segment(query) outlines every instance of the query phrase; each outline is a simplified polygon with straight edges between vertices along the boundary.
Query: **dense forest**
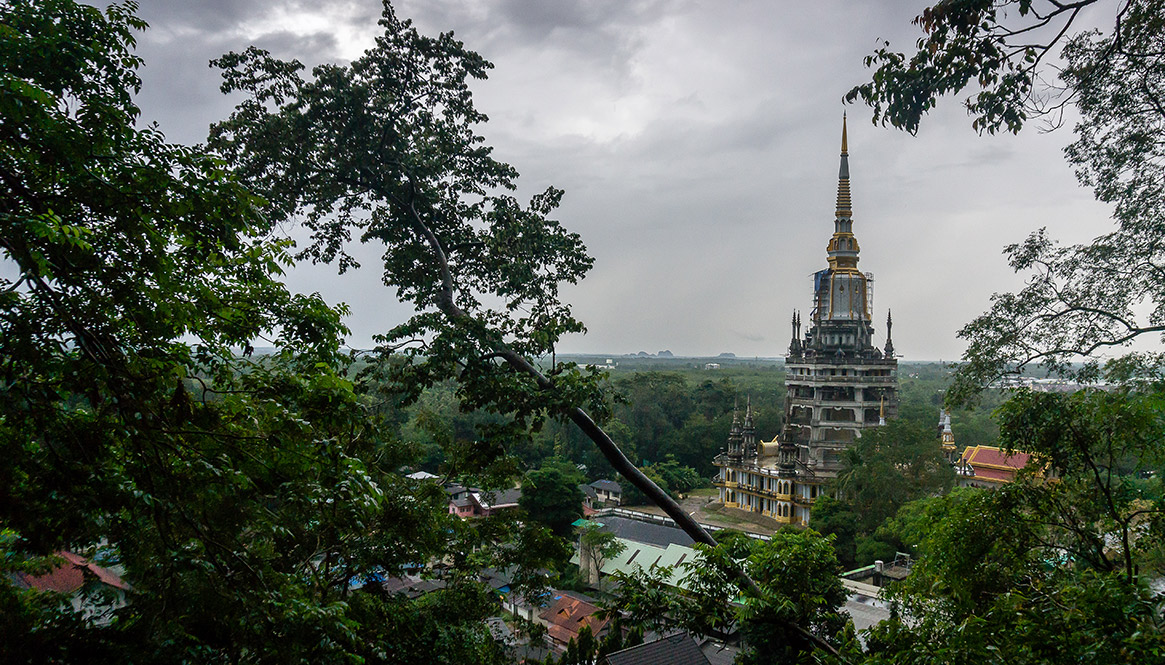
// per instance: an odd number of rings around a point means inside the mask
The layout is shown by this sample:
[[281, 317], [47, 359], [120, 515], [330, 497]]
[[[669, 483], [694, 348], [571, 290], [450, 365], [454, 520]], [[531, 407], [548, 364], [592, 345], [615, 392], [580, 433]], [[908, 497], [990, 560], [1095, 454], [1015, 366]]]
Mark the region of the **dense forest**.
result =
[[[709, 360], [632, 358], [606, 370], [611, 414], [603, 425], [635, 463], [645, 466], [671, 458], [709, 480], [715, 473], [712, 458], [724, 448], [735, 410], [752, 409], [759, 438], [769, 441], [779, 433], [784, 411], [784, 364], [776, 360], [732, 361], [717, 359], [720, 369], [704, 369]], [[405, 410], [403, 437], [423, 451], [421, 469], [442, 474], [454, 471], [439, 441], [447, 440], [470, 442], [477, 436], [476, 424], [495, 421], [489, 414], [463, 410], [456, 397], [454, 384], [447, 383], [428, 389], [416, 404]], [[584, 466], [588, 479], [614, 478], [614, 471], [586, 437], [569, 423], [549, 422], [527, 443], [510, 451], [524, 468], [537, 468], [547, 457], [558, 456]], [[938, 446], [937, 425], [944, 392], [951, 381], [952, 368], [941, 363], [900, 363], [900, 418], [933, 434], [933, 443]], [[990, 413], [1000, 402], [999, 394], [991, 392], [975, 408], [955, 408], [952, 412], [953, 429], [960, 445], [996, 444], [999, 432]]]

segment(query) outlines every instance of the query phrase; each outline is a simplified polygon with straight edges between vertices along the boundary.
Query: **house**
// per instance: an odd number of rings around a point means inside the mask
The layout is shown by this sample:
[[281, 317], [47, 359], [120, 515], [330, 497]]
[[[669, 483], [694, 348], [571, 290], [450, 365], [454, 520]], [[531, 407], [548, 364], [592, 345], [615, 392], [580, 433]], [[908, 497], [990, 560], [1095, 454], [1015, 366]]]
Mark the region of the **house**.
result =
[[449, 513], [462, 518], [467, 518], [472, 517], [476, 514], [477, 508], [477, 504], [471, 496], [467, 496], [462, 498], [451, 500], [449, 504]]
[[596, 499], [604, 504], [613, 505], [618, 505], [621, 503], [622, 491], [620, 484], [614, 481], [603, 479], [590, 483], [590, 487], [595, 491]]
[[521, 494], [521, 488], [514, 488], [505, 490], [487, 491], [475, 490], [470, 493], [477, 506], [477, 516], [489, 516], [499, 511], [517, 507]]
[[408, 574], [395, 577], [388, 577], [380, 583], [383, 590], [390, 595], [402, 595], [411, 600], [446, 587], [446, 582], [441, 579], [425, 579], [415, 574]]
[[686, 632], [681, 632], [609, 654], [599, 660], [599, 665], [711, 665], [709, 660], [691, 635]]
[[596, 638], [604, 636], [609, 619], [598, 616], [600, 608], [583, 595], [564, 591], [557, 591], [552, 594], [549, 606], [538, 615], [547, 628], [547, 640], [556, 651], [564, 651], [571, 639], [577, 640], [580, 628], [587, 625]]
[[449, 513], [462, 518], [479, 517], [487, 517], [500, 511], [517, 507], [521, 494], [521, 489], [494, 490], [486, 491], [476, 488], [464, 488], [459, 485], [453, 491], [447, 486], [446, 491], [450, 496]]
[[444, 489], [450, 501], [456, 501], [465, 498], [469, 493], [469, 489], [457, 483], [451, 482], [444, 484]]
[[1033, 457], [1029, 453], [1017, 452], [1009, 455], [999, 448], [979, 445], [966, 447], [955, 469], [959, 477], [958, 482], [959, 486], [968, 487], [995, 488], [1014, 481], [1018, 472], [1026, 467]]
[[[587, 484], [581, 484], [577, 486], [584, 496], [583, 502], [584, 508], [584, 514], [591, 514], [595, 509], [599, 507], [599, 503], [595, 488]], [[591, 513], [585, 512], [589, 509]]]
[[126, 594], [133, 589], [112, 571], [96, 564], [77, 554], [66, 551], [58, 551], [53, 555], [63, 561], [55, 567], [39, 576], [26, 573], [16, 573], [12, 578], [17, 588], [30, 589], [45, 592], [54, 592], [70, 596], [74, 610], [82, 613], [85, 619], [99, 625], [105, 625], [111, 620], [113, 612], [126, 604]]

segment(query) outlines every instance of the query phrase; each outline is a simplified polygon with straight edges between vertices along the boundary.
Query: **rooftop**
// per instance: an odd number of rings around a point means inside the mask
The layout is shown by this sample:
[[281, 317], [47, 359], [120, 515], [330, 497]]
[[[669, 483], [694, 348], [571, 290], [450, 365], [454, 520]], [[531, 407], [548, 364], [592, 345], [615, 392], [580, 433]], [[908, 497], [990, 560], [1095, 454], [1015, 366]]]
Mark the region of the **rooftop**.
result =
[[606, 655], [606, 665], [710, 665], [709, 661], [692, 636], [685, 632], [682, 632]]
[[58, 551], [54, 555], [64, 560], [61, 564], [41, 575], [31, 575], [24, 573], [17, 573], [15, 579], [18, 586], [43, 591], [53, 591], [63, 593], [74, 593], [82, 589], [88, 577], [108, 586], [124, 591], [130, 590], [130, 585], [108, 569], [97, 565], [74, 553], [65, 551]]

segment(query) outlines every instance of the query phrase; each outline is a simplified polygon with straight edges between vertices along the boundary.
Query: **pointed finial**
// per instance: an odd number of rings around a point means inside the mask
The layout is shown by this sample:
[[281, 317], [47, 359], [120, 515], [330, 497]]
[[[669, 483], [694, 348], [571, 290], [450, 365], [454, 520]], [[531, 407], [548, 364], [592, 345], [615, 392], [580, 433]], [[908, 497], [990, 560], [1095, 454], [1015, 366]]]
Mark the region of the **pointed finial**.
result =
[[843, 125], [842, 140], [841, 151], [843, 155], [848, 155], [847, 140], [847, 132], [846, 113], [843, 109]]
[[888, 358], [894, 358], [894, 346], [892, 340], [892, 315], [890, 310], [888, 308], [887, 321], [887, 337], [884, 352]]

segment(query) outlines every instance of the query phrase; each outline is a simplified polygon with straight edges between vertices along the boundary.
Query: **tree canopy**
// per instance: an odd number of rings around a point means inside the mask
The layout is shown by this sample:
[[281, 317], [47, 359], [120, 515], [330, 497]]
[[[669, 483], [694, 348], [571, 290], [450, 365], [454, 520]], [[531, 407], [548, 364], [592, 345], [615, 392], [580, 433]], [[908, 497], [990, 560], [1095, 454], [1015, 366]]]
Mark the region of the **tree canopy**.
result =
[[[1164, 33], [1159, 0], [1085, 0], [1069, 3], [1026, 0], [941, 1], [923, 11], [914, 21], [925, 33], [911, 57], [884, 46], [866, 60], [875, 69], [872, 80], [849, 91], [848, 100], [862, 99], [873, 107], [874, 119], [912, 132], [940, 96], [978, 86], [979, 92], [965, 103], [979, 131], [1018, 131], [1035, 117], [1059, 117], [1065, 105], [1074, 105], [1079, 117], [1074, 129], [1076, 140], [1064, 152], [1082, 184], [1092, 188], [1098, 200], [1112, 204], [1116, 228], [1086, 244], [1059, 246], [1043, 229], [1005, 250], [1012, 268], [1029, 275], [1027, 286], [1020, 293], [994, 295], [991, 309], [959, 332], [969, 345], [951, 400], [968, 400], [980, 387], [1029, 363], [1040, 362], [1052, 370], [1094, 380], [1101, 374], [1094, 353], [1117, 350], [1139, 336], [1165, 331], [1165, 286], [1159, 268], [1165, 261], [1158, 238], [1165, 234], [1165, 197], [1159, 175], [1165, 164], [1165, 150], [1160, 139], [1165, 129], [1165, 110], [1160, 101], [1165, 90]], [[1083, 30], [1078, 24], [1083, 9], [1108, 5], [1114, 21], [1103, 30]], [[1135, 364], [1141, 373], [1155, 371], [1161, 356], [1153, 353], [1131, 356], [1122, 371]], [[1082, 358], [1088, 361], [1082, 370], [1069, 364]], [[1064, 65], [1052, 67], [1057, 56]]]
[[[906, 616], [877, 626], [867, 638], [869, 662], [1141, 662], [1160, 658], [1165, 638], [1160, 621], [1162, 597], [1150, 589], [1149, 578], [1159, 573], [1164, 490], [1155, 474], [1162, 452], [1160, 352], [1118, 354], [1131, 340], [1165, 330], [1160, 238], [1164, 237], [1162, 190], [1165, 72], [1165, 13], [1157, 0], [1085, 0], [1069, 3], [1027, 0], [938, 1], [915, 20], [925, 33], [911, 57], [883, 48], [866, 60], [875, 70], [872, 80], [848, 93], [872, 105], [875, 119], [912, 132], [940, 96], [979, 86], [966, 105], [978, 131], [1020, 131], [1032, 118], [1051, 118], [1054, 127], [1069, 103], [1078, 111], [1074, 142], [1064, 151], [1080, 182], [1113, 207], [1115, 229], [1081, 245], [1059, 246], [1042, 230], [1005, 250], [1014, 269], [1029, 275], [1021, 292], [993, 296], [991, 309], [961, 329], [969, 345], [947, 401], [970, 403], [984, 386], [1034, 363], [1085, 382], [1107, 379], [1109, 387], [1061, 395], [1012, 390], [998, 411], [1001, 447], [1034, 456], [1017, 481], [990, 492], [967, 490], [908, 503], [884, 527], [884, 536], [901, 538], [920, 557], [909, 577], [890, 594]], [[1113, 10], [1114, 22], [1104, 30], [1082, 30], [1078, 24], [1084, 8], [1105, 5]]]
[[563, 538], [569, 538], [574, 532], [573, 523], [583, 515], [582, 503], [584, 496], [579, 487], [586, 478], [568, 461], [553, 458], [545, 461], [540, 468], [528, 471], [523, 478], [522, 491], [519, 504], [530, 518], [542, 523], [557, 535]]
[[[134, 33], [145, 28], [130, 2], [103, 10], [65, 0], [17, 0], [0, 4], [0, 254], [7, 270], [0, 280], [0, 441], [6, 461], [0, 473], [0, 633], [0, 661], [269, 662], [501, 662], [506, 656], [482, 623], [496, 608], [495, 596], [473, 577], [484, 563], [502, 568], [542, 551], [533, 532], [514, 537], [521, 547], [501, 549], [496, 525], [453, 520], [441, 487], [409, 480], [397, 471], [416, 459], [390, 428], [402, 398], [399, 387], [352, 376], [351, 358], [341, 352], [343, 307], [330, 307], [317, 296], [291, 295], [279, 280], [292, 259], [290, 242], [273, 233], [266, 200], [258, 198], [212, 152], [169, 144], [154, 126], [139, 126]], [[53, 562], [43, 557], [62, 548], [120, 566], [133, 589], [129, 603], [113, 611], [108, 626], [89, 622], [62, 597], [13, 586], [8, 573], [45, 571]], [[374, 581], [455, 551], [445, 589], [414, 601], [377, 593]], [[255, 339], [273, 345], [273, 355], [252, 355]]]

